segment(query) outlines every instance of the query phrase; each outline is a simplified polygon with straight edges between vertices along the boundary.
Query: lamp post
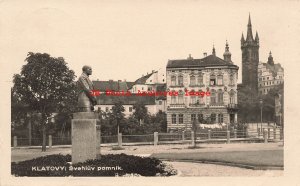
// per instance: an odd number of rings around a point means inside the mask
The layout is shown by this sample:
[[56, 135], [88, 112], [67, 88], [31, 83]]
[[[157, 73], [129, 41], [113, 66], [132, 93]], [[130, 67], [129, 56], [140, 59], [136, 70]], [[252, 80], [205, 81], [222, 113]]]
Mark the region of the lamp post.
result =
[[29, 146], [31, 146], [32, 136], [32, 125], [31, 121], [32, 117], [31, 119], [31, 114], [29, 113], [27, 113], [28, 123], [28, 138], [29, 142], [28, 140]]
[[259, 103], [260, 103], [261, 117], [261, 128], [260, 129], [262, 133], [262, 114], [263, 102], [262, 98], [260, 98]]

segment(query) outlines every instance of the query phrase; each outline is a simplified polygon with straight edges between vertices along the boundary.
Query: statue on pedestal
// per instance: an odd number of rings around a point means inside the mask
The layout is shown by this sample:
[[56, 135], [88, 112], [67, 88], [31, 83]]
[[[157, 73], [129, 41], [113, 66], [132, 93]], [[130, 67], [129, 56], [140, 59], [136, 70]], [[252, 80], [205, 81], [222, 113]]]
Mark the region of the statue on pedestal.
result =
[[92, 82], [89, 78], [89, 74], [90, 76], [92, 73], [92, 68], [89, 66], [83, 66], [82, 71], [82, 73], [77, 82], [77, 86], [79, 91], [78, 98], [78, 111], [81, 112], [92, 112], [94, 109], [94, 105], [98, 104], [97, 103], [96, 97], [93, 94], [94, 87]]

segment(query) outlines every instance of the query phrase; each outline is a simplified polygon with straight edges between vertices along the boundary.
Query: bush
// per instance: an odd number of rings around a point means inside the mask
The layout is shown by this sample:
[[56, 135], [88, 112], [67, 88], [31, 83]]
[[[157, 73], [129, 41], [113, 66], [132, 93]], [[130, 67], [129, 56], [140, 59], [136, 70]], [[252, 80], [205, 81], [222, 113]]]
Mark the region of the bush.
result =
[[114, 154], [102, 155], [101, 159], [89, 160], [85, 162], [72, 165], [68, 164], [71, 160], [71, 156], [58, 154], [59, 155], [51, 155], [38, 158], [17, 163], [12, 162], [11, 167], [11, 171], [12, 175], [19, 176], [86, 176], [125, 176], [129, 174], [133, 175], [150, 176], [171, 176], [176, 174], [176, 170], [169, 166], [163, 163], [159, 159], [147, 157], [139, 157], [130, 155], [122, 154]]

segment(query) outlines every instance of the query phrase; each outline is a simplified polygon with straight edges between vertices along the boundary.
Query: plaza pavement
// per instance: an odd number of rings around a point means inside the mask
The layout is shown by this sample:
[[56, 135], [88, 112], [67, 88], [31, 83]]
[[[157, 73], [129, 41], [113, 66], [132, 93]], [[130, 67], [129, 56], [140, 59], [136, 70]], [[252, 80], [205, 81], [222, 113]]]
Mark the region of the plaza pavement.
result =
[[[115, 154], [124, 153], [130, 155], [145, 156], [149, 156], [154, 153], [184, 153], [219, 152], [248, 151], [283, 150], [283, 146], [282, 141], [278, 143], [245, 143], [223, 144], [201, 144], [197, 145], [201, 148], [193, 149], [189, 149], [189, 144], [164, 145], [152, 146], [154, 145], [134, 146], [124, 146], [124, 150], [112, 150], [112, 148], [108, 146], [106, 147], [101, 147], [101, 154]], [[178, 176], [279, 176], [283, 175], [283, 170], [254, 170], [236, 167], [227, 166], [211, 164], [196, 163], [190, 162], [173, 162], [167, 161], [167, 163], [172, 165], [179, 172]], [[11, 153], [11, 161], [15, 162], [27, 160], [42, 156], [54, 154], [71, 154], [71, 148], [52, 147], [45, 152], [41, 152], [41, 148], [12, 148]]]

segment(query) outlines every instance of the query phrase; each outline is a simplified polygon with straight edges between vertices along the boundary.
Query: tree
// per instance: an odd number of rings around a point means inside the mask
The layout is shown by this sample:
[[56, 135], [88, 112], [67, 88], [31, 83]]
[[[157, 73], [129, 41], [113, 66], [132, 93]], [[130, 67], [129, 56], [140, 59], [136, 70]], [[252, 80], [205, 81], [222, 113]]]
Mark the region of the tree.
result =
[[259, 97], [251, 88], [247, 87], [242, 87], [238, 92], [238, 104], [239, 108], [238, 112], [239, 120], [243, 122], [257, 122], [259, 118], [260, 114]]
[[125, 114], [123, 113], [125, 110], [123, 106], [123, 105], [122, 101], [118, 100], [114, 103], [114, 106], [112, 108], [112, 112], [111, 116], [113, 121], [116, 121], [117, 127], [117, 134], [119, 134], [120, 128], [120, 123], [124, 118]]
[[144, 103], [140, 102], [138, 102], [134, 104], [133, 107], [134, 111], [133, 115], [135, 119], [136, 118], [139, 122], [140, 126], [141, 125], [141, 121], [144, 122], [146, 122], [147, 124], [149, 117], [148, 112], [147, 108], [146, 108]]
[[76, 94], [76, 88], [74, 80], [75, 78], [74, 71], [70, 70], [67, 66], [67, 64], [62, 57], [55, 58], [46, 53], [42, 54], [29, 52], [25, 61], [28, 63], [23, 66], [20, 74], [15, 74], [13, 79], [14, 85], [13, 90], [18, 99], [28, 105], [28, 109], [36, 112], [41, 114], [41, 125], [43, 138], [42, 143], [42, 151], [46, 151], [46, 127], [50, 120], [52, 114], [61, 110], [71, 111], [73, 104], [69, 105], [74, 102], [74, 97]]

